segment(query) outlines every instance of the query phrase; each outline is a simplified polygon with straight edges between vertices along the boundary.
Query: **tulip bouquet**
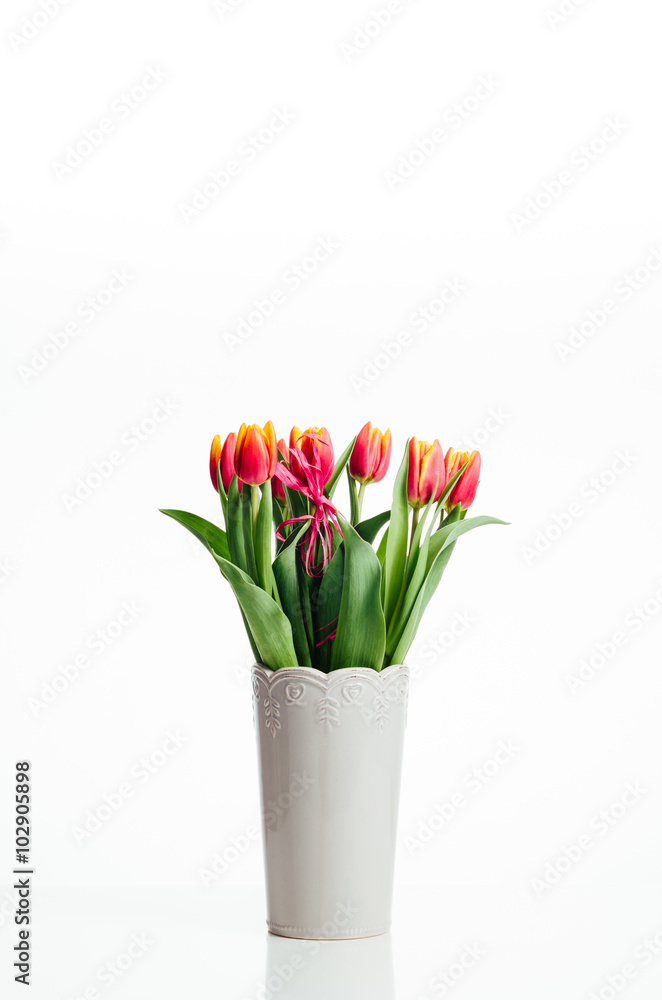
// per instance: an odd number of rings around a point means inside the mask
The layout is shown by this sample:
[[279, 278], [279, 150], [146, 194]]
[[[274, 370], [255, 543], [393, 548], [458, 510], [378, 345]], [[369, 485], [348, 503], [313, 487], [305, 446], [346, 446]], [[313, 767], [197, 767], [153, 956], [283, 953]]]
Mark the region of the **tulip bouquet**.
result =
[[[256, 662], [274, 670], [296, 666], [313, 667], [325, 672], [344, 667], [381, 668], [403, 662], [460, 535], [485, 523], [507, 523], [488, 516], [466, 518], [479, 482], [481, 455], [449, 449], [445, 455], [439, 443], [409, 439], [395, 481], [391, 508], [366, 519], [361, 518], [365, 489], [385, 477], [391, 457], [391, 435], [367, 423], [336, 461], [330, 435], [325, 427], [293, 428], [288, 441], [278, 440], [271, 421], [264, 427], [242, 424], [238, 434], [230, 433], [222, 446], [219, 435], [212, 440], [209, 472], [223, 509], [224, 529], [196, 515], [177, 510], [162, 510], [187, 528], [207, 547], [236, 596]], [[335, 490], [345, 469], [349, 488], [349, 517], [344, 517], [334, 503]]]

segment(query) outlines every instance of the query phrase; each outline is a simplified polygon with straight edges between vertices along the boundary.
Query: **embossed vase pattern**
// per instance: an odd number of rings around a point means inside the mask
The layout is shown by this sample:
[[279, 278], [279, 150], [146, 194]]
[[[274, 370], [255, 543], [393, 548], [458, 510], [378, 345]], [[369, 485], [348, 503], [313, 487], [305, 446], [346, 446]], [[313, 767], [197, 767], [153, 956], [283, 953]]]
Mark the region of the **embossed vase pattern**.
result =
[[386, 932], [391, 925], [391, 907], [402, 755], [410, 671], [406, 666], [391, 666], [380, 673], [370, 669], [344, 668], [327, 674], [305, 666], [272, 671], [256, 664], [252, 669], [253, 705], [258, 752], [269, 930], [287, 937], [324, 939], [365, 937]]

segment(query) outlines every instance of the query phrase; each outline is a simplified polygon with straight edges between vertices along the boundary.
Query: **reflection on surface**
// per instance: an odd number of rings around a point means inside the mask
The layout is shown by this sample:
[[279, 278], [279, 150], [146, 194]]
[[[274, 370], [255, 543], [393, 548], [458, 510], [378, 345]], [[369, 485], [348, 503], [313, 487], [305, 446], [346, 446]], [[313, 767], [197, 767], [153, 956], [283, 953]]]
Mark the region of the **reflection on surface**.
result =
[[395, 1000], [391, 933], [375, 937], [341, 941], [310, 941], [284, 938], [267, 933], [265, 977], [256, 988], [251, 1000], [345, 1000], [364, 1000], [368, 997], [377, 997], [381, 1000]]

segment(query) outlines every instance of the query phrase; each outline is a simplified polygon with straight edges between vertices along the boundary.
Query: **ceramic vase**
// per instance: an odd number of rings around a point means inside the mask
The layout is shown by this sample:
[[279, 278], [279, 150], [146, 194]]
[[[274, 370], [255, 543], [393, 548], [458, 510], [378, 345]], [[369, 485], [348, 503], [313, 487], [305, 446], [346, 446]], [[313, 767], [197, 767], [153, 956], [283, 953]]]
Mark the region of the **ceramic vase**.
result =
[[410, 671], [403, 665], [393, 665], [380, 672], [363, 668], [341, 668], [328, 674], [304, 666], [273, 671], [257, 664], [252, 667], [254, 718], [257, 741], [267, 902], [267, 924], [270, 931], [282, 936], [306, 939], [342, 939], [366, 937], [385, 933], [390, 926], [401, 767]]

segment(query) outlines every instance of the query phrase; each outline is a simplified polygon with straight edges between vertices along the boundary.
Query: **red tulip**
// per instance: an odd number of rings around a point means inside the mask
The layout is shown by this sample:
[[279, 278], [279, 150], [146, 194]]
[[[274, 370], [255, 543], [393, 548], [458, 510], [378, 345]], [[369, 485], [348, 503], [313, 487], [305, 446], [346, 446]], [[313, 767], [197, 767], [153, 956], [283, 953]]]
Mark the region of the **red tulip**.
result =
[[446, 510], [450, 511], [459, 505], [462, 510], [466, 510], [474, 501], [479, 480], [481, 464], [481, 457], [479, 451], [467, 452], [456, 452], [450, 447], [445, 457], [446, 477], [447, 483], [468, 460], [468, 464], [445, 501]]
[[[234, 458], [237, 436], [234, 432], [228, 435], [222, 448], [220, 442], [220, 436], [216, 435], [213, 439], [210, 454], [210, 474], [214, 487], [218, 492], [217, 479], [217, 468], [219, 460], [221, 464], [220, 472], [223, 487], [227, 495], [230, 484], [235, 473]], [[238, 486], [240, 493], [243, 485], [239, 479]]]
[[290, 448], [297, 448], [301, 450], [309, 463], [320, 468], [325, 485], [331, 477], [334, 466], [334, 451], [330, 435], [327, 429], [323, 427], [310, 427], [303, 433], [296, 425], [290, 432]]
[[390, 429], [384, 434], [368, 421], [357, 435], [356, 441], [349, 460], [349, 470], [351, 477], [363, 485], [382, 480], [387, 472], [390, 460], [392, 442]]
[[[275, 475], [272, 481], [272, 494], [283, 507], [287, 502], [282, 481]], [[289, 463], [290, 458], [288, 446], [284, 439], [280, 439], [277, 444], [278, 451], [284, 460]]]
[[438, 500], [446, 484], [446, 476], [443, 451], [438, 440], [431, 444], [427, 441], [419, 441], [413, 436], [409, 443], [409, 462], [407, 492], [409, 504], [414, 508], [425, 507], [430, 500], [434, 490], [434, 501]]
[[242, 423], [237, 438], [234, 459], [235, 468], [238, 476], [243, 482], [253, 486], [261, 485], [273, 476], [277, 461], [277, 448], [275, 430], [270, 420], [263, 429], [257, 424], [247, 426]]

